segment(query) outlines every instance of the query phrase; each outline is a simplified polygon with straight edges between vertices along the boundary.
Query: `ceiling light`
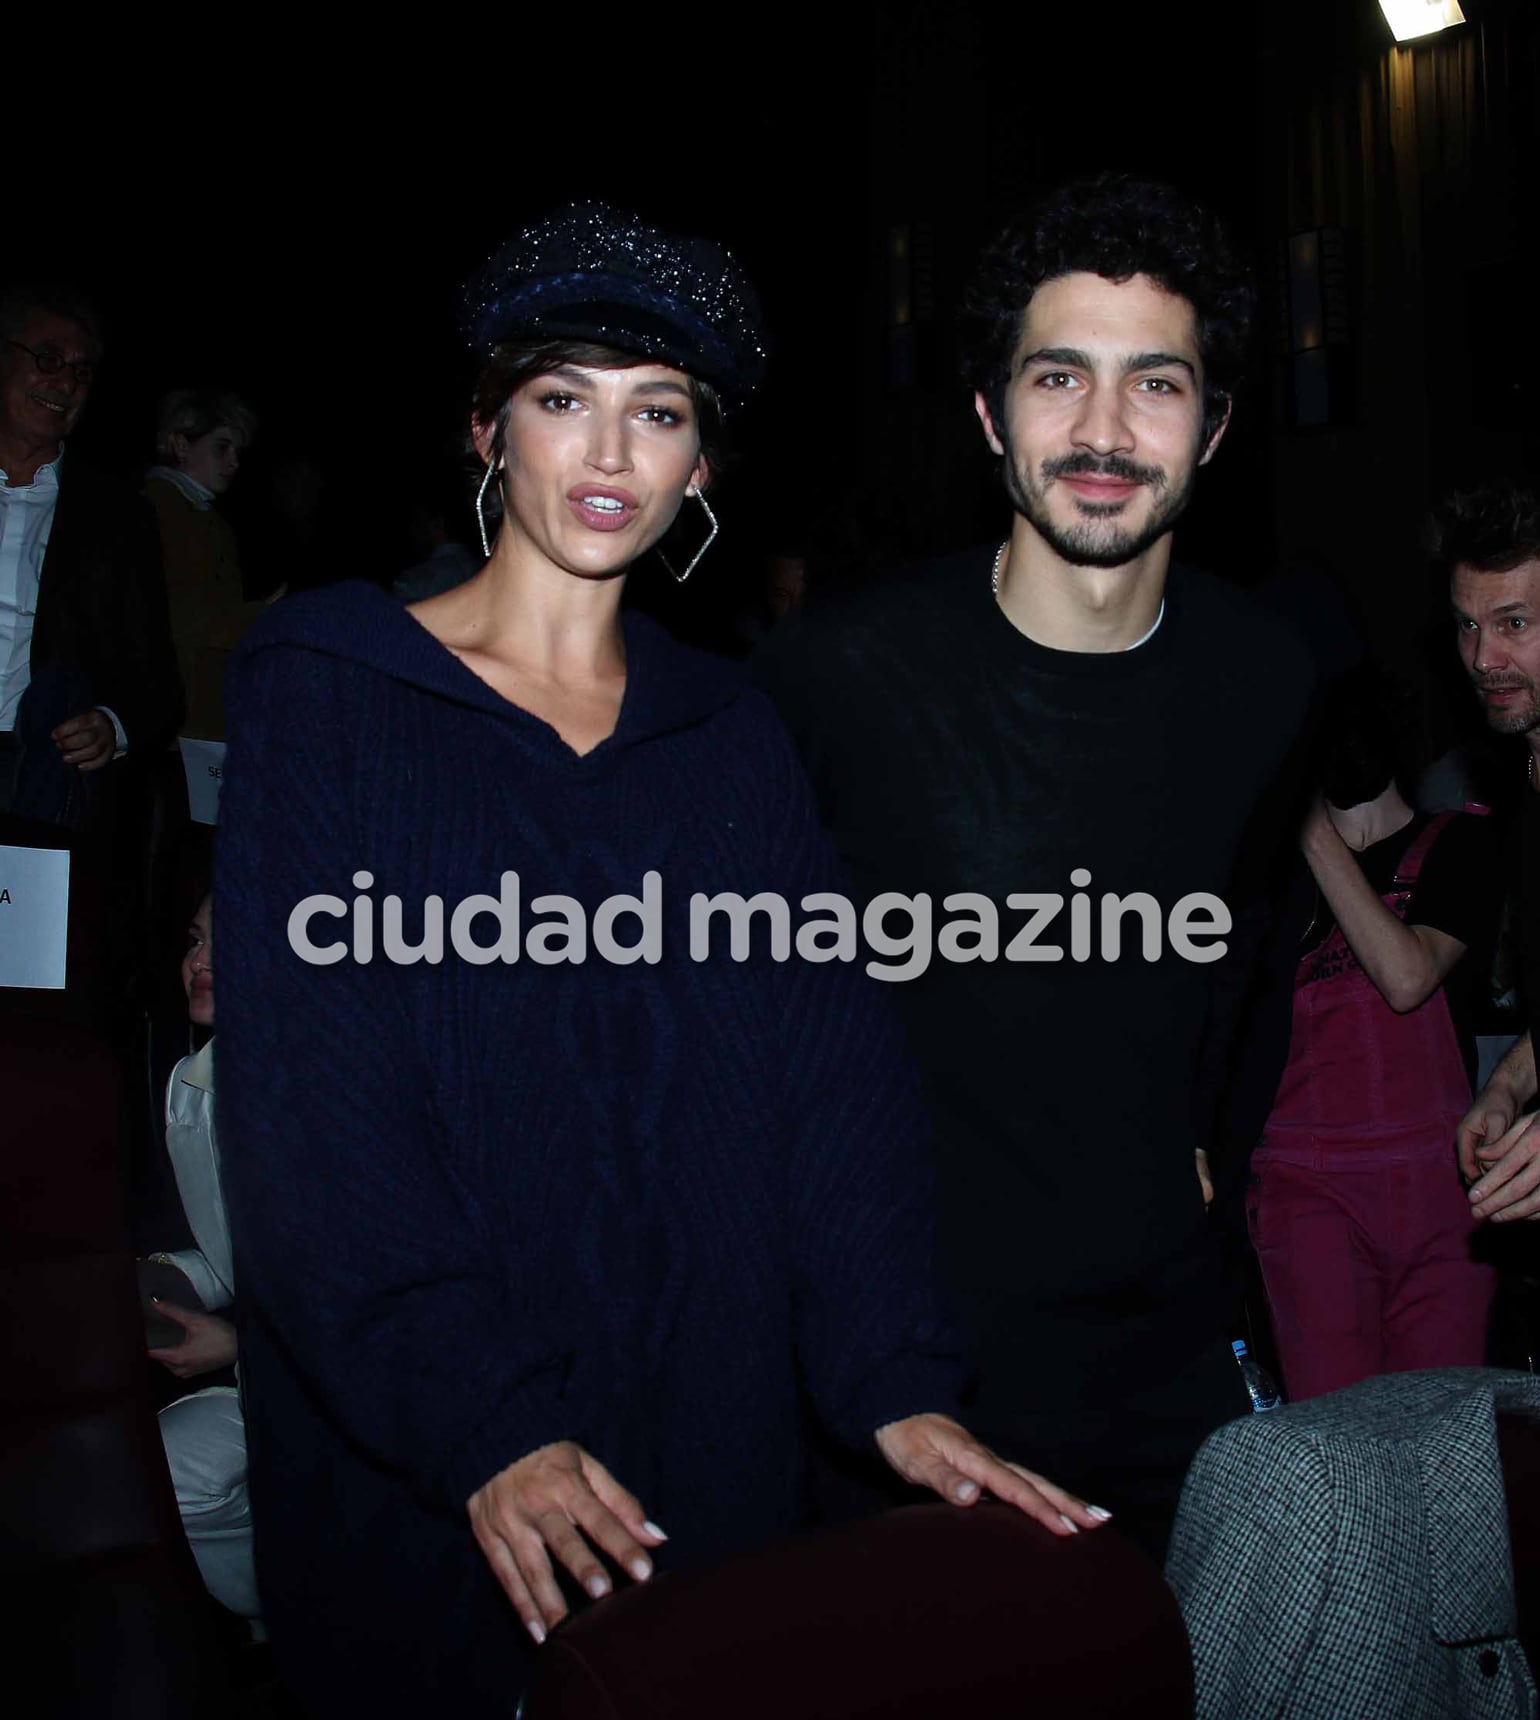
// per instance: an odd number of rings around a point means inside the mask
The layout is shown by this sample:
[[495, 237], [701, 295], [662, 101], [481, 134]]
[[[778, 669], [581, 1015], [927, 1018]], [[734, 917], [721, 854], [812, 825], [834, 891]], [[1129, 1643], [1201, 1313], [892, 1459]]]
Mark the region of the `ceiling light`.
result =
[[1430, 35], [1450, 26], [1466, 22], [1458, 0], [1380, 0], [1381, 8], [1399, 43]]

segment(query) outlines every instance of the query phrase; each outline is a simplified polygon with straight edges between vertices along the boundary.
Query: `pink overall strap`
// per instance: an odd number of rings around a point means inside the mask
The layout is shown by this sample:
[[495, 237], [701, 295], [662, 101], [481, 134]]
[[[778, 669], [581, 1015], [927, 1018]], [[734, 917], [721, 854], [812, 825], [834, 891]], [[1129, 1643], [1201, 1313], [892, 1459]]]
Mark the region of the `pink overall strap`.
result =
[[[1422, 865], [1430, 848], [1441, 832], [1458, 813], [1446, 810], [1435, 815], [1415, 842], [1411, 845], [1402, 859], [1392, 882], [1392, 889], [1413, 885], [1420, 874]], [[1473, 801], [1464, 803], [1463, 814], [1481, 817], [1489, 815], [1491, 808], [1484, 803]]]
[[1404, 897], [1408, 897], [1419, 876], [1427, 854], [1438, 837], [1457, 814], [1447, 810], [1436, 814], [1404, 854], [1398, 866], [1390, 888], [1392, 893], [1404, 895], [1400, 906], [1404, 908]]
[[[1403, 918], [1413, 889], [1429, 851], [1437, 838], [1451, 821], [1461, 814], [1446, 809], [1434, 815], [1422, 832], [1404, 854], [1384, 899], [1399, 918]], [[1463, 809], [1464, 815], [1487, 816], [1491, 808], [1479, 802], [1467, 802]]]

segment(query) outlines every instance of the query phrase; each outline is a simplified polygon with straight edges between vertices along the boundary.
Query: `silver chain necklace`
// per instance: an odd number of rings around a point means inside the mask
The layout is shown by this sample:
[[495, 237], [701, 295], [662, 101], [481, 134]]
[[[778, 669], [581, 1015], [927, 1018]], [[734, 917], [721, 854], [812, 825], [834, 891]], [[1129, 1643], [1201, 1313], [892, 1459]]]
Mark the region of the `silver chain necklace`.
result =
[[[991, 589], [994, 596], [998, 599], [1000, 582], [1004, 561], [1009, 545], [1009, 540], [1005, 540], [998, 549], [993, 561], [991, 576]], [[1155, 621], [1144, 635], [1122, 650], [1133, 650], [1146, 643], [1159, 628], [1164, 616], [1165, 602], [1163, 596]], [[1530, 754], [1530, 781], [1532, 786], [1534, 781], [1534, 755]]]

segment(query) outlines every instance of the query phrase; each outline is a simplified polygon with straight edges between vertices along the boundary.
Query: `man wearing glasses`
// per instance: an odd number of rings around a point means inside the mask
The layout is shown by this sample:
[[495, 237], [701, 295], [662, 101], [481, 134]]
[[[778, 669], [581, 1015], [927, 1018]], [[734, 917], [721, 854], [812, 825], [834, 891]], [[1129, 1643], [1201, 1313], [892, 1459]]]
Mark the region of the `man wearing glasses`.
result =
[[181, 706], [153, 516], [141, 500], [64, 450], [89, 394], [102, 347], [95, 312], [69, 292], [31, 287], [0, 293], [0, 812], [70, 827], [99, 826], [108, 812], [96, 776], [124, 754], [148, 762], [175, 730]]

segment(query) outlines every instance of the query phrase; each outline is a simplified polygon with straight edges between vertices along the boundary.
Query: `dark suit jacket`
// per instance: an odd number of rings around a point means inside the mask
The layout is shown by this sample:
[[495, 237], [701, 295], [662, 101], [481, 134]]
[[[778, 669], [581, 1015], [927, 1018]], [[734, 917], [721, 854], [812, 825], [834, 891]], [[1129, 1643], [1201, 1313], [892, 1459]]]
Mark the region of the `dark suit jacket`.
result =
[[131, 753], [141, 759], [161, 750], [175, 733], [182, 714], [182, 692], [171, 638], [156, 522], [148, 504], [130, 490], [67, 452], [60, 467], [58, 502], [40, 577], [30, 661], [34, 681], [57, 663], [68, 669], [70, 682], [85, 689], [84, 708], [108, 706], [121, 720]]

